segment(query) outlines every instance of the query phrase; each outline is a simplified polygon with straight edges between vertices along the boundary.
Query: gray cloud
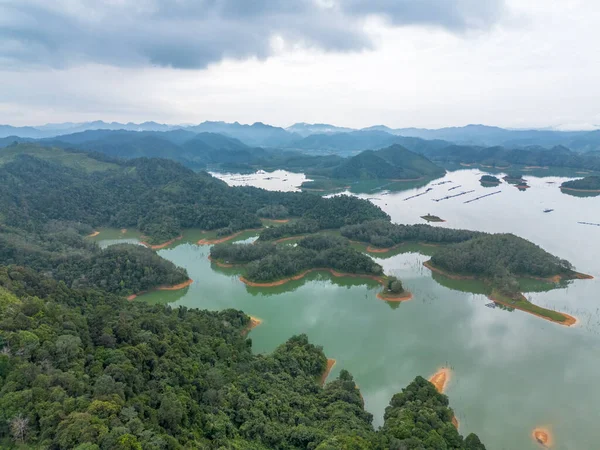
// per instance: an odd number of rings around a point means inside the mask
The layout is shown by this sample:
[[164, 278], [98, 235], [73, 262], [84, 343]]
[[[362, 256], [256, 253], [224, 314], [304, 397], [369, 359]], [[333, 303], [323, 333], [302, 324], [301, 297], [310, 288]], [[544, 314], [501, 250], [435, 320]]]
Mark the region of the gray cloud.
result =
[[363, 29], [364, 20], [371, 16], [383, 17], [393, 26], [423, 25], [443, 28], [456, 33], [489, 27], [499, 19], [504, 8], [504, 0], [129, 0], [99, 2], [95, 0], [3, 0], [0, 4], [0, 65], [16, 67], [32, 65], [60, 68], [90, 62], [126, 67], [147, 65], [170, 66], [178, 68], [202, 68], [226, 58], [240, 59], [250, 57], [266, 58], [271, 52], [271, 37], [280, 35], [288, 42], [321, 48], [327, 51], [350, 51], [371, 48], [372, 42]]

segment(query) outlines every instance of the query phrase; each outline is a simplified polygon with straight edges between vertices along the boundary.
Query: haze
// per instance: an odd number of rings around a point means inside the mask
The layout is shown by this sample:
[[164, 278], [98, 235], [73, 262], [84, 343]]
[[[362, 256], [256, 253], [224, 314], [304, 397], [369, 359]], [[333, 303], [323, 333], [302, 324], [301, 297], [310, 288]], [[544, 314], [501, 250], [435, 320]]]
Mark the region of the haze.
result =
[[348, 0], [256, 1], [216, 0], [168, 2], [164, 0], [114, 0], [100, 3], [89, 0], [1, 0], [0, 5], [0, 123], [22, 126], [56, 122], [97, 120], [135, 122], [198, 123], [205, 120], [252, 122], [261, 121], [284, 127], [296, 122], [323, 122], [359, 128], [381, 123], [393, 127], [445, 127], [477, 123], [518, 128], [594, 129], [599, 127], [600, 64], [595, 43], [600, 42], [600, 8], [595, 0], [422, 0]]

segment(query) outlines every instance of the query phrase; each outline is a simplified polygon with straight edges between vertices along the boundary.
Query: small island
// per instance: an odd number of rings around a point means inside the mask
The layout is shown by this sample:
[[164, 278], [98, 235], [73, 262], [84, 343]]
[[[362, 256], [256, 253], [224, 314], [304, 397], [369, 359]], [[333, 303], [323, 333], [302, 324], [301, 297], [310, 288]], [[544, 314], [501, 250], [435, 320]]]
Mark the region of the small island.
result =
[[337, 277], [358, 277], [374, 280], [383, 286], [383, 290], [377, 297], [394, 303], [411, 299], [410, 293], [404, 290], [402, 283], [397, 278], [385, 276], [381, 266], [373, 261], [370, 257], [353, 248], [349, 240], [340, 236], [321, 234], [313, 234], [302, 238], [296, 244], [289, 244], [290, 241], [275, 242], [259, 242], [252, 244], [220, 244], [212, 247], [209, 257], [211, 261], [221, 265], [235, 265], [244, 267], [244, 275], [239, 279], [250, 287], [269, 287], [280, 286], [294, 280], [299, 280], [311, 272], [326, 271]]
[[420, 217], [428, 222], [432, 222], [437, 223], [442, 222], [446, 222], [446, 221], [437, 216], [433, 215], [429, 214]]
[[526, 185], [526, 181], [520, 173], [510, 173], [503, 177], [503, 178], [507, 183], [517, 185]]
[[600, 193], [600, 176], [590, 176], [582, 178], [565, 182], [560, 185], [561, 190], [566, 190], [580, 192]]
[[484, 175], [480, 178], [480, 182], [483, 186], [492, 187], [497, 186], [501, 184], [501, 180], [494, 176], [488, 175]]

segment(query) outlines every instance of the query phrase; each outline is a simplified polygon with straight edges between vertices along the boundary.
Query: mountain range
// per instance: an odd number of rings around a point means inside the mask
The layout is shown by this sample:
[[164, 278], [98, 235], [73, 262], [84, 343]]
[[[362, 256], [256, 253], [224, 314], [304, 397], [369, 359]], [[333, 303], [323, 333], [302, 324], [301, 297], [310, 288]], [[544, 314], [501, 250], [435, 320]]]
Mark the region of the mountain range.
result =
[[297, 149], [310, 152], [327, 153], [349, 153], [388, 146], [397, 143], [408, 148], [417, 145], [419, 141], [406, 142], [407, 138], [416, 138], [431, 141], [444, 141], [438, 144], [443, 147], [449, 143], [464, 145], [497, 146], [519, 148], [535, 145], [549, 148], [560, 145], [579, 152], [600, 151], [600, 131], [513, 130], [483, 125], [472, 125], [435, 129], [411, 128], [392, 128], [382, 125], [377, 125], [359, 130], [327, 124], [298, 123], [286, 128], [277, 127], [259, 122], [249, 125], [245, 124], [207, 121], [197, 125], [170, 125], [153, 122], [136, 123], [125, 123], [94, 121], [94, 122], [50, 124], [39, 126], [14, 127], [9, 125], [0, 125], [0, 140], [9, 143], [13, 140], [53, 138], [93, 130], [118, 130], [142, 132], [158, 132], [187, 131], [193, 133], [215, 133], [239, 140], [245, 144], [252, 147]]

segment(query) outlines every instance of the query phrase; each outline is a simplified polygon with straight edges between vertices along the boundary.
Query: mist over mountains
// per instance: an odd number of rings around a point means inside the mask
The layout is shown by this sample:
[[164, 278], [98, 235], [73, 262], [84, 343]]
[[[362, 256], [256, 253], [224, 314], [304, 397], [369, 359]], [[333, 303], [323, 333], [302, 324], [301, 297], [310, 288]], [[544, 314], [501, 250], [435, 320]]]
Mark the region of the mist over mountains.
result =
[[252, 124], [229, 123], [218, 121], [207, 121], [197, 125], [171, 125], [154, 122], [128, 123], [93, 121], [94, 122], [49, 124], [38, 126], [15, 127], [8, 125], [0, 125], [0, 142], [12, 142], [10, 138], [33, 139], [44, 139], [61, 137], [60, 141], [73, 140], [64, 136], [90, 131], [101, 130], [146, 132], [213, 133], [236, 139], [251, 147], [278, 148], [292, 149], [310, 152], [350, 153], [370, 149], [382, 148], [394, 144], [399, 144], [411, 149], [420, 143], [413, 138], [431, 141], [439, 141], [438, 146], [444, 146], [450, 143], [465, 145], [488, 146], [500, 146], [514, 148], [526, 147], [534, 145], [549, 148], [560, 145], [578, 152], [600, 151], [600, 131], [515, 130], [483, 125], [472, 125], [434, 129], [412, 128], [392, 128], [382, 125], [373, 126], [359, 130], [327, 124], [297, 123], [287, 128], [273, 126], [259, 122]]

